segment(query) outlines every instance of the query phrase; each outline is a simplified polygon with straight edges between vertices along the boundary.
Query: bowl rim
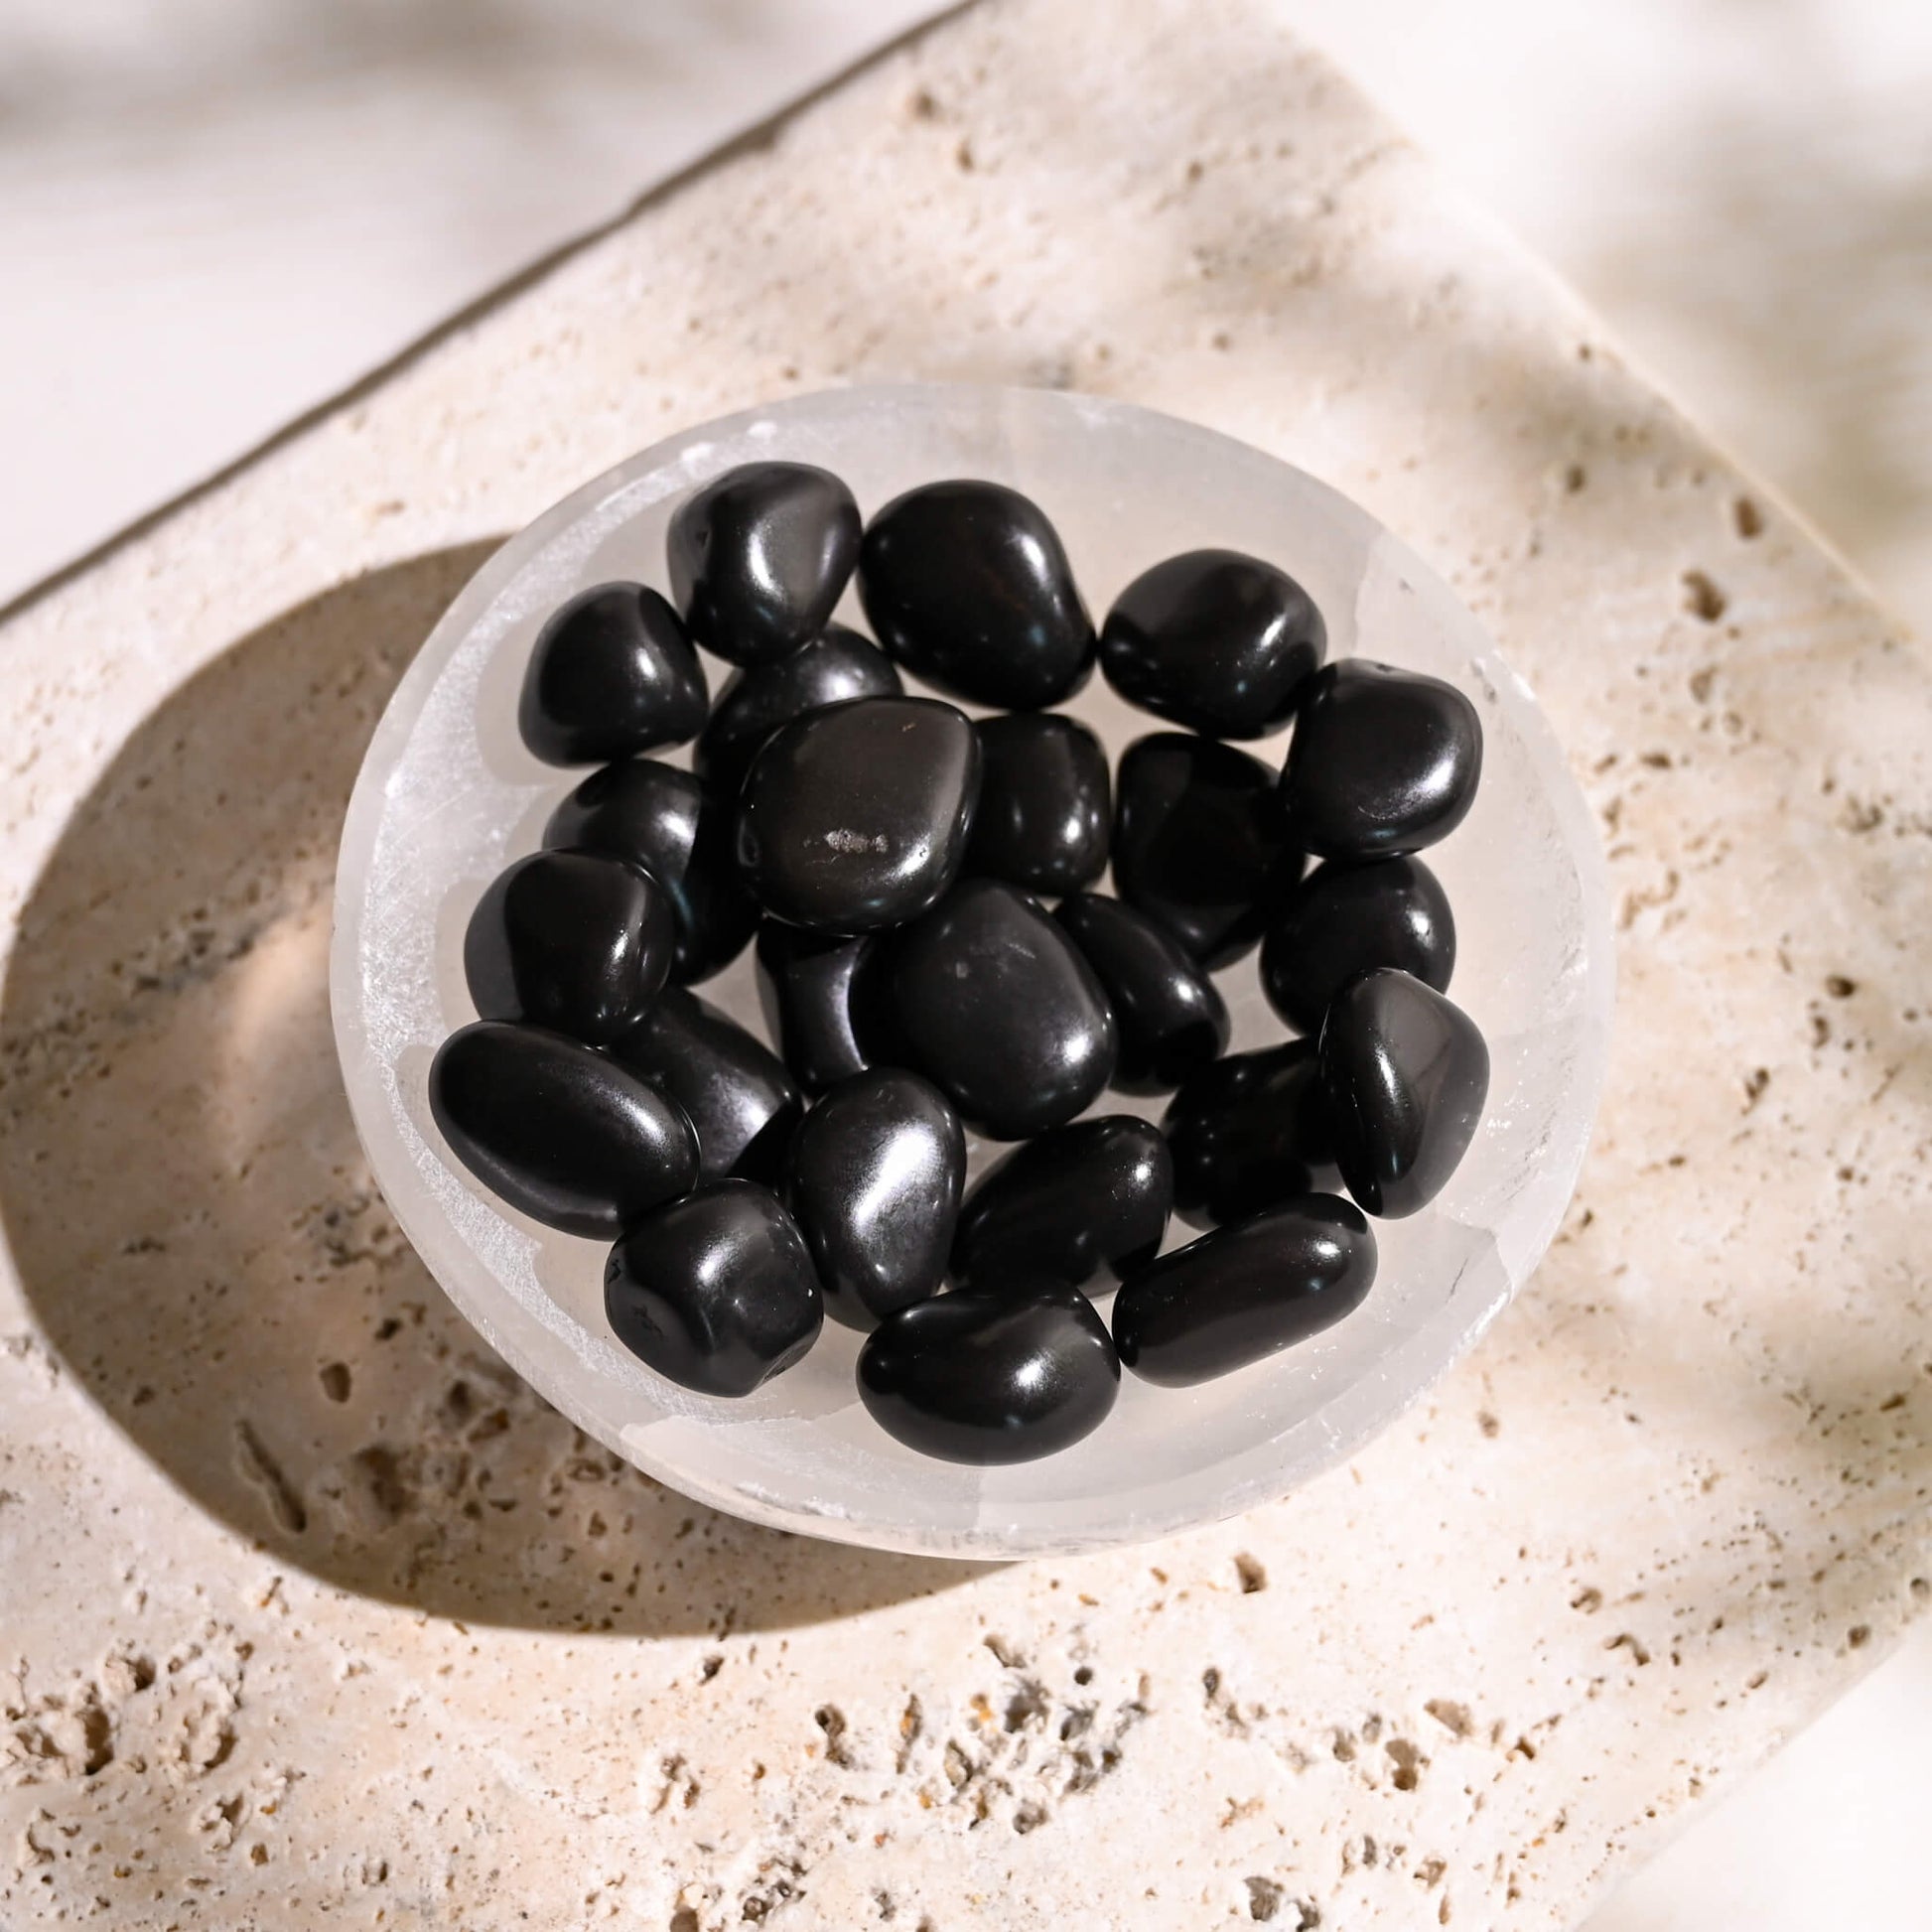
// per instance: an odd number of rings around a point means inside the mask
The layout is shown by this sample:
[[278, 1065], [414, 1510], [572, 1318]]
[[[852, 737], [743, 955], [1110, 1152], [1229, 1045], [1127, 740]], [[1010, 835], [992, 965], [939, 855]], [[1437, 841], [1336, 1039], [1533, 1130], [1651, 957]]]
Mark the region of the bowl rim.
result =
[[[1616, 965], [1607, 865], [1596, 823], [1555, 731], [1526, 681], [1505, 661], [1485, 628], [1437, 571], [1366, 508], [1294, 463], [1221, 430], [1121, 398], [1073, 390], [970, 382], [895, 381], [805, 391], [705, 420], [652, 443], [579, 484], [506, 539], [466, 582], [427, 635], [395, 686], [364, 752], [343, 824], [334, 890], [329, 978], [332, 1027], [353, 1125], [372, 1178], [424, 1268], [482, 1338], [575, 1426], [663, 1485], [724, 1513], [767, 1527], [882, 1551], [976, 1560], [1059, 1556], [1147, 1541], [1236, 1517], [1333, 1469], [1414, 1406], [1470, 1349], [1529, 1279], [1562, 1224], [1592, 1137], [1609, 1055]], [[539, 549], [617, 492], [728, 439], [779, 434], [788, 420], [945, 399], [1001, 407], [1063, 407], [1078, 421], [1140, 419], [1287, 471], [1348, 517], [1366, 518], [1401, 569], [1431, 582], [1463, 615], [1482, 643], [1469, 668], [1518, 700], [1513, 713], [1579, 876], [1583, 932], [1579, 940], [1585, 1043], [1573, 1071], [1588, 1102], [1574, 1146], [1541, 1172], [1551, 1203], [1502, 1292], [1477, 1309], [1455, 1305], [1452, 1287], [1429, 1317], [1402, 1333], [1376, 1366], [1376, 1379], [1399, 1382], [1406, 1393], [1395, 1411], [1326, 1430], [1321, 1469], [1284, 1484], [1269, 1454], [1293, 1423], [1231, 1454], [1230, 1480], [1205, 1503], [1159, 1509], [1095, 1536], [989, 1525], [927, 1533], [915, 1522], [887, 1523], [813, 1508], [740, 1484], [710, 1483], [687, 1462], [653, 1451], [647, 1428], [613, 1429], [587, 1405], [552, 1389], [515, 1340], [443, 1278], [431, 1257], [440, 1244], [384, 1185], [374, 1094], [348, 1075], [349, 1065], [371, 1053], [359, 964], [375, 855], [388, 801], [387, 782], [450, 659]]]

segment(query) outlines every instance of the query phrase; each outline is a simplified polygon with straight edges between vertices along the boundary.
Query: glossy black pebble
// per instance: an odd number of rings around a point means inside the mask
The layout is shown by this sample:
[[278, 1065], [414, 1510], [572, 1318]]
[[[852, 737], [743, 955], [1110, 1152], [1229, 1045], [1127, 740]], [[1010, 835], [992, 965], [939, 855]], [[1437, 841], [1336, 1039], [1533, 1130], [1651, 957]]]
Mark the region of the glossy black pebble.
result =
[[698, 643], [731, 662], [748, 665], [770, 662], [803, 647], [824, 628], [850, 577], [858, 556], [862, 520], [851, 492], [840, 480], [820, 468], [765, 461], [736, 467], [690, 494], [674, 512], [667, 531], [667, 559], [673, 596]]
[[1041, 510], [1023, 494], [991, 482], [953, 481], [919, 486], [886, 504], [866, 528], [859, 568], [860, 596], [876, 636], [888, 653], [918, 676], [955, 695], [1000, 709], [1025, 710], [1050, 705], [1077, 690], [1091, 673], [1096, 639], [1059, 538]]
[[1120, 1042], [1112, 1085], [1125, 1093], [1151, 1094], [1169, 1090], [1226, 1051], [1231, 1020], [1219, 990], [1178, 940], [1165, 927], [1120, 900], [1097, 894], [1074, 894], [1062, 899], [1054, 915], [1091, 965], [1110, 1002]]
[[466, 929], [465, 966], [469, 990], [482, 1019], [525, 1020], [597, 1045], [610, 1043], [639, 1020], [667, 978], [674, 950], [674, 921], [667, 895], [648, 875], [621, 861], [589, 853], [540, 851], [511, 864], [483, 893]]
[[1108, 757], [1096, 737], [1076, 720], [1054, 713], [1010, 713], [976, 722], [982, 757], [980, 796], [965, 864], [969, 873], [1000, 879], [1030, 892], [1058, 896], [1092, 883], [1106, 869], [1111, 833], [1111, 789]]
[[806, 1243], [788, 1213], [767, 1189], [740, 1178], [710, 1184], [633, 1225], [614, 1247], [606, 1265], [606, 1315], [619, 1341], [652, 1369], [685, 1387], [711, 1395], [746, 1396], [805, 1355], [822, 1326], [823, 1302]]
[[1259, 960], [1263, 990], [1276, 1013], [1299, 1032], [1315, 1035], [1334, 994], [1359, 972], [1380, 966], [1400, 967], [1438, 991], [1448, 990], [1455, 960], [1455, 931], [1449, 902], [1435, 875], [1419, 858], [1402, 856], [1356, 864], [1327, 862], [1290, 889], [1270, 917]]
[[1119, 1362], [1104, 1320], [1078, 1288], [1041, 1278], [985, 1290], [958, 1290], [920, 1303], [881, 1321], [860, 1352], [857, 1380], [864, 1405], [889, 1434], [922, 1454], [982, 1466], [1031, 1460], [1065, 1449], [1088, 1435], [1107, 1417], [1119, 1391]]
[[900, 1068], [859, 1074], [832, 1090], [809, 1112], [792, 1137], [784, 1168], [781, 1195], [807, 1238], [831, 1313], [862, 1328], [936, 1292], [942, 1286], [964, 1182], [966, 1160], [964, 1134], [955, 1111], [931, 1083]]
[[897, 668], [872, 642], [849, 628], [832, 623], [823, 634], [787, 657], [736, 671], [722, 690], [693, 752], [693, 768], [735, 798], [759, 748], [776, 728], [803, 714], [851, 698], [902, 694], [902, 685]]
[[837, 937], [767, 919], [760, 926], [756, 946], [760, 1004], [769, 1033], [792, 1075], [809, 1091], [818, 1092], [869, 1068], [887, 1055], [886, 996], [877, 934]]
[[479, 1021], [450, 1035], [433, 1059], [427, 1084], [431, 1113], [444, 1138], [471, 1173], [515, 1208], [567, 1233], [610, 1240], [627, 1221], [690, 1189], [698, 1178], [697, 1137], [682, 1110], [653, 1087], [586, 1045], [540, 1029]]
[[914, 696], [849, 700], [793, 720], [768, 739], [756, 759], [740, 799], [736, 848], [744, 875], [765, 909], [790, 923], [851, 934], [901, 923], [935, 905], [961, 871], [979, 787], [979, 744], [967, 719], [951, 705]]
[[1154, 1259], [1166, 1234], [1173, 1194], [1173, 1166], [1165, 1140], [1153, 1126], [1135, 1116], [1119, 1115], [1074, 1123], [1045, 1133], [1004, 1157], [974, 1187], [961, 1212], [953, 1244], [952, 1272], [966, 1286], [997, 1287], [1016, 1276], [1040, 1273], [1079, 1287], [1100, 1276], [1102, 1289], [1136, 1274]]
[[1017, 1141], [1061, 1124], [1083, 1111], [1107, 1085], [1118, 1049], [1114, 1024], [1098, 980], [1069, 939], [1033, 899], [996, 881], [970, 880], [895, 942], [892, 970], [893, 1014], [910, 1060], [946, 1092], [970, 1127], [995, 1139]]
[[1184, 1220], [1199, 1228], [1234, 1221], [1304, 1193], [1335, 1186], [1338, 1180], [1313, 1041], [1294, 1040], [1275, 1047], [1230, 1055], [1192, 1074], [1177, 1090], [1161, 1123], [1173, 1159], [1175, 1208]]
[[1171, 558], [1142, 574], [1122, 593], [1103, 623], [1099, 654], [1103, 676], [1131, 703], [1202, 734], [1221, 739], [1257, 739], [1281, 728], [1292, 716], [1304, 686], [1326, 655], [1325, 622], [1306, 591], [1285, 572], [1261, 560], [1230, 550], [1202, 549]]
[[1364, 974], [1345, 987], [1330, 1006], [1320, 1034], [1319, 1064], [1337, 1163], [1351, 1195], [1371, 1214], [1394, 1219], [1415, 1213], [1439, 1192], [1460, 1162], [1480, 1122], [1489, 1082], [1489, 1051], [1475, 1024], [1452, 1003], [1406, 972], [1387, 968]]
[[1277, 814], [1274, 777], [1259, 760], [1227, 745], [1183, 734], [1162, 733], [1139, 739], [1121, 755], [1112, 869], [1119, 896], [1173, 932], [1198, 961], [1215, 970], [1237, 959], [1260, 937], [1265, 915], [1264, 899], [1297, 874], [1301, 860], [1280, 848], [1273, 829]]
[[1311, 1194], [1208, 1234], [1163, 1257], [1122, 1289], [1113, 1307], [1113, 1332], [1122, 1363], [1150, 1382], [1186, 1387], [1248, 1365], [1324, 1330], [1360, 1306], [1373, 1283], [1377, 1259], [1374, 1235], [1355, 1205], [1332, 1195]]
[[1358, 859], [1411, 852], [1430, 846], [1453, 831], [1467, 813], [1479, 782], [1482, 755], [1481, 723], [1472, 702], [1448, 682], [1361, 659], [1345, 659], [1318, 671], [1302, 703], [1281, 783], [1288, 837], [1302, 849], [1323, 858]]
[[788, 1139], [804, 1109], [798, 1089], [783, 1065], [760, 1040], [714, 1006], [683, 989], [668, 988], [640, 1023], [610, 1049], [619, 1063], [655, 1084], [684, 1110], [697, 1133], [702, 1178], [712, 1182], [729, 1174], [769, 1184], [776, 1179]]
[[721, 970], [745, 948], [758, 924], [759, 908], [739, 874], [734, 847], [734, 811], [731, 803], [691, 774], [654, 759], [639, 759], [611, 765], [585, 778], [553, 812], [541, 839], [547, 849], [580, 849], [621, 859], [644, 870], [668, 893], [676, 930], [671, 978], [680, 985], [702, 980]]
[[605, 762], [691, 738], [707, 722], [708, 690], [703, 669], [675, 610], [657, 592], [633, 583], [614, 583], [589, 590], [569, 602], [544, 625], [528, 659], [517, 718], [524, 743], [537, 758], [558, 765]]

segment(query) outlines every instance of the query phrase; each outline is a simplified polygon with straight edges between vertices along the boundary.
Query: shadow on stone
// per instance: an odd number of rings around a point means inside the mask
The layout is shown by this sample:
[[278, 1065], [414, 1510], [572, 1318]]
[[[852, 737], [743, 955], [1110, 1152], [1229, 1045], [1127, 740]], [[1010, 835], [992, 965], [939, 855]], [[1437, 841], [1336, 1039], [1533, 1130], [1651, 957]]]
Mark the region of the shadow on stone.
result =
[[740, 1524], [662, 1488], [580, 1434], [487, 1351], [418, 1263], [374, 1191], [342, 1093], [328, 1014], [327, 965], [336, 840], [363, 749], [395, 680], [449, 600], [495, 546], [481, 543], [421, 557], [346, 583], [247, 636], [171, 697], [142, 725], [70, 820], [24, 912], [0, 1010], [0, 1216], [28, 1298], [53, 1347], [97, 1404], [189, 1496], [272, 1556], [345, 1589], [466, 1620], [518, 1627], [663, 1634], [786, 1627], [924, 1594], [971, 1579], [976, 1567], [841, 1548]]

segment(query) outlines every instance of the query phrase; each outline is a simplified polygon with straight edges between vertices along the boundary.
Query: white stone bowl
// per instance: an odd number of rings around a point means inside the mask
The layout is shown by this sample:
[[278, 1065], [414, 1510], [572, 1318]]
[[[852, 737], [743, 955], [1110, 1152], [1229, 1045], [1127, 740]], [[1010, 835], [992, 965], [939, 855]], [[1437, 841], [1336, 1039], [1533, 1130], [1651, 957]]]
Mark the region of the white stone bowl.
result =
[[[587, 1433], [682, 1493], [760, 1524], [884, 1549], [985, 1558], [1071, 1552], [1152, 1538], [1273, 1500], [1353, 1452], [1415, 1401], [1481, 1332], [1527, 1278], [1557, 1230], [1583, 1160], [1604, 1065], [1613, 990], [1607, 881], [1593, 825], [1556, 740], [1528, 690], [1437, 575], [1363, 511], [1311, 477], [1227, 437], [1116, 401], [1038, 390], [903, 385], [817, 393], [719, 421], [665, 441], [586, 484], [505, 544], [458, 597], [401, 682], [369, 747], [345, 825], [337, 896], [331, 993], [342, 1067], [359, 1135], [387, 1202], [431, 1272], [490, 1345]], [[742, 461], [777, 457], [823, 465], [845, 478], [868, 514], [908, 485], [959, 475], [1004, 481], [1039, 501], [1059, 529], [1096, 621], [1128, 580], [1161, 557], [1202, 545], [1234, 547], [1276, 561], [1307, 585], [1327, 619], [1331, 657], [1355, 652], [1451, 679], [1478, 705], [1487, 742], [1481, 790], [1464, 825], [1428, 855], [1455, 907], [1460, 949], [1451, 994], [1482, 1027], [1493, 1057], [1483, 1126], [1448, 1189], [1421, 1215], [1377, 1225], [1380, 1274], [1365, 1307], [1325, 1333], [1269, 1361], [1192, 1390], [1165, 1390], [1126, 1374], [1114, 1414], [1085, 1442], [1037, 1462], [982, 1470], [923, 1458], [882, 1433], [855, 1394], [856, 1332], [830, 1321], [807, 1359], [747, 1400], [708, 1399], [667, 1383], [614, 1342], [602, 1313], [603, 1245], [546, 1230], [488, 1195], [450, 1155], [429, 1118], [425, 1077], [438, 1042], [471, 1018], [460, 941], [475, 899], [506, 862], [534, 848], [548, 811], [582, 774], [543, 766], [521, 748], [513, 718], [526, 655], [545, 617], [581, 588], [620, 577], [665, 586], [664, 527], [689, 488]], [[1241, 1048], [1281, 1038], [1249, 957], [1220, 976]], [[1071, 705], [1114, 753], [1161, 722], [1129, 709], [1097, 675]], [[762, 1034], [749, 952], [701, 992]], [[1108, 1094], [1094, 1111], [1159, 1112], [1163, 1102]], [[1246, 748], [1279, 763], [1286, 738]], [[974, 1144], [975, 1172], [1000, 1150]]]

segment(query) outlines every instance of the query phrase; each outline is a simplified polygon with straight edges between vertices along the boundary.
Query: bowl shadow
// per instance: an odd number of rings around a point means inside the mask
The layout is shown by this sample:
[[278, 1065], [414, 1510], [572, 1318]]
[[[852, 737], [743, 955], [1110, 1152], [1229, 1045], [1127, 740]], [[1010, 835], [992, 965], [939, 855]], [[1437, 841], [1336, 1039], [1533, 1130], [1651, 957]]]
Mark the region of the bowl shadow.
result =
[[663, 1635], [792, 1627], [915, 1597], [969, 1581], [990, 1566], [881, 1554], [745, 1525], [665, 1489], [576, 1430], [488, 1350], [432, 1281], [386, 1211], [357, 1146], [338, 1068], [328, 1007], [328, 952], [337, 837], [361, 756], [393, 685], [444, 607], [496, 546], [482, 542], [427, 554], [351, 579], [239, 639], [147, 717], [70, 818], [23, 912], [0, 1003], [0, 1225], [45, 1337], [107, 1417], [191, 1499], [271, 1556], [338, 1587], [444, 1616], [510, 1627]]

